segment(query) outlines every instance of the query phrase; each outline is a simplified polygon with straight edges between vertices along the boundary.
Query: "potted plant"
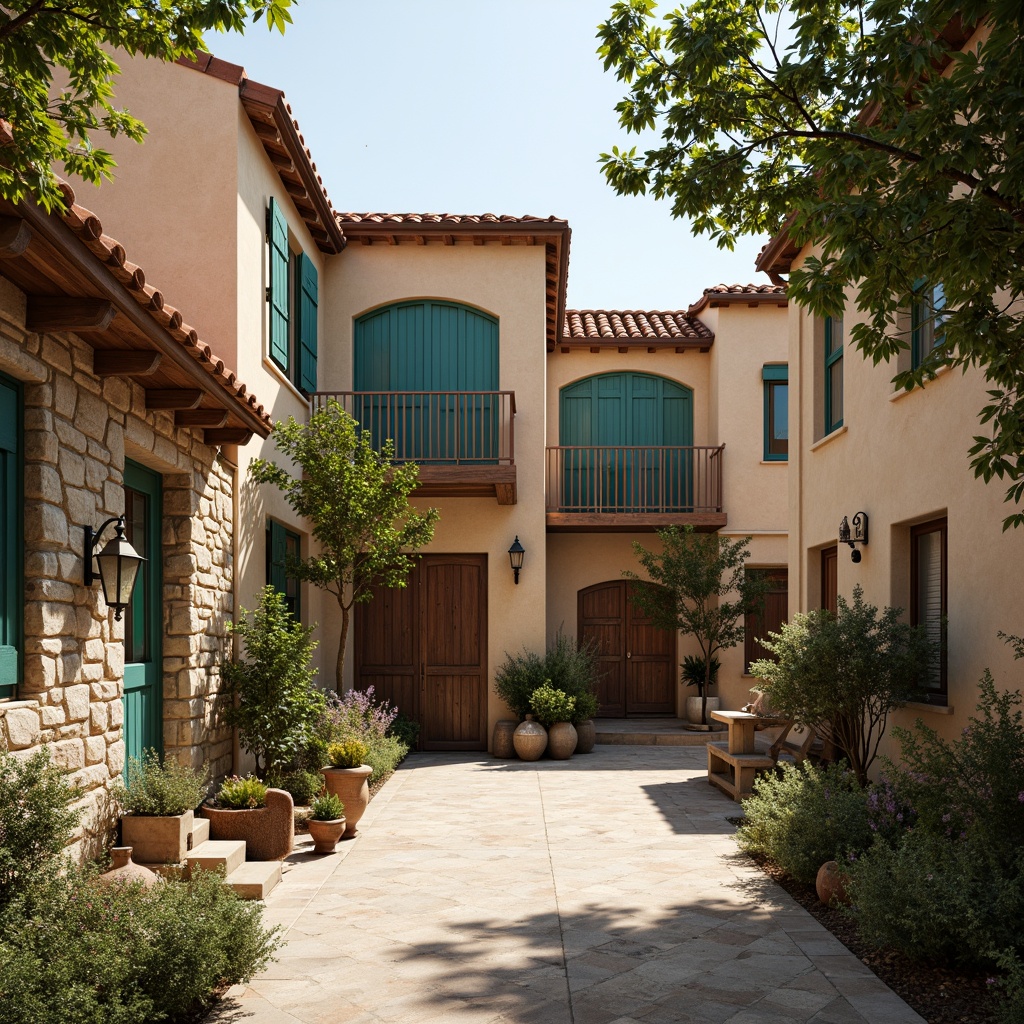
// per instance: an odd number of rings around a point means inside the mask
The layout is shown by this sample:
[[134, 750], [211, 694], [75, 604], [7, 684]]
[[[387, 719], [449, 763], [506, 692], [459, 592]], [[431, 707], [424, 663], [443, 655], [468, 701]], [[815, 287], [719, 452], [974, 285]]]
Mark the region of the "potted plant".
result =
[[246, 842], [246, 860], [281, 860], [292, 851], [294, 831], [294, 805], [291, 795], [285, 791], [268, 787], [258, 778], [248, 776], [243, 778], [233, 777], [226, 778], [218, 791], [215, 804], [204, 804], [202, 814], [210, 820], [211, 838], [215, 840], [241, 840]]
[[597, 696], [594, 692], [585, 691], [575, 696], [575, 707], [570, 720], [577, 733], [577, 739], [576, 754], [586, 754], [592, 752], [596, 742], [596, 728], [594, 719], [598, 712], [600, 707]]
[[314, 841], [314, 853], [327, 854], [333, 853], [337, 843], [346, 827], [343, 802], [332, 792], [317, 798], [311, 805], [312, 815], [308, 822], [310, 834]]
[[161, 759], [154, 749], [145, 750], [140, 760], [129, 756], [124, 779], [115, 783], [113, 794], [123, 813], [121, 824], [122, 846], [133, 848], [135, 861], [144, 864], [176, 864], [182, 861], [191, 847], [195, 808], [202, 802], [206, 792], [207, 764], [198, 770], [183, 765], [171, 758]]
[[697, 696], [688, 695], [686, 699], [686, 719], [692, 724], [699, 725], [703, 723], [702, 710], [706, 703], [707, 712], [720, 709], [720, 698], [710, 696], [710, 687], [715, 685], [720, 664], [716, 657], [712, 657], [709, 668], [702, 656], [687, 655], [681, 664], [681, 678], [683, 685], [697, 687]]
[[577, 733], [571, 721], [575, 709], [576, 699], [552, 687], [548, 681], [532, 694], [531, 705], [539, 721], [548, 730], [548, 741], [547, 748], [550, 758], [560, 760], [569, 759], [575, 750], [577, 743]]
[[328, 748], [328, 765], [322, 769], [327, 792], [339, 797], [346, 810], [346, 823], [343, 838], [350, 839], [358, 834], [357, 824], [363, 815], [369, 802], [368, 780], [373, 770], [371, 766], [364, 763], [368, 752], [366, 744], [358, 740], [351, 739], [330, 744]]

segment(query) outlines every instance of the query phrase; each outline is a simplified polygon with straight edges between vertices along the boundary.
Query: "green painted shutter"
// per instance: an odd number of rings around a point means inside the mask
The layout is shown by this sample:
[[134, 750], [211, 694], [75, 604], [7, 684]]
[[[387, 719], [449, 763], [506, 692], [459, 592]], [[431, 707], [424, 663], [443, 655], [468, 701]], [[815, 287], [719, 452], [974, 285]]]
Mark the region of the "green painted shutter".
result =
[[277, 203], [271, 197], [267, 215], [267, 231], [270, 248], [270, 338], [269, 349], [272, 359], [287, 372], [289, 368], [289, 287], [288, 276], [290, 251], [288, 244], [288, 233], [286, 220]]
[[23, 506], [20, 491], [20, 390], [16, 384], [0, 378], [0, 697], [12, 696], [19, 679], [22, 586], [21, 581], [21, 529]]
[[287, 579], [285, 567], [287, 548], [285, 527], [273, 520], [267, 520], [267, 583], [271, 585], [282, 594], [287, 594]]
[[318, 277], [316, 268], [312, 260], [304, 254], [299, 254], [298, 258], [297, 287], [299, 299], [298, 304], [298, 322], [297, 326], [299, 371], [298, 385], [307, 395], [317, 391], [317, 339], [318, 317]]

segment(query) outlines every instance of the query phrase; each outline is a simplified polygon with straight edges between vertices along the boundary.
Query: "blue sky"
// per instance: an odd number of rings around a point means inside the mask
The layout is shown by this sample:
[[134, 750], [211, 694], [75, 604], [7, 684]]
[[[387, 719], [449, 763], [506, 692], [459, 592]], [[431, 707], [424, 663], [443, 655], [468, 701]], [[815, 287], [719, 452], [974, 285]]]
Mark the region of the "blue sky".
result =
[[692, 236], [688, 223], [672, 219], [668, 204], [641, 197], [619, 197], [605, 182], [598, 165], [599, 153], [633, 143], [619, 127], [614, 107], [625, 91], [596, 57], [596, 27], [610, 10], [611, 0], [393, 0], [358, 4], [350, 0], [300, 0], [285, 37], [253, 25], [244, 37], [210, 35], [207, 41], [214, 54], [245, 66], [251, 78], [284, 89], [336, 209], [358, 211], [529, 214], [567, 218], [573, 231], [567, 298], [570, 308], [684, 309], [709, 285], [757, 280], [752, 261], [765, 239], [748, 239], [733, 253], [719, 251], [710, 239]]

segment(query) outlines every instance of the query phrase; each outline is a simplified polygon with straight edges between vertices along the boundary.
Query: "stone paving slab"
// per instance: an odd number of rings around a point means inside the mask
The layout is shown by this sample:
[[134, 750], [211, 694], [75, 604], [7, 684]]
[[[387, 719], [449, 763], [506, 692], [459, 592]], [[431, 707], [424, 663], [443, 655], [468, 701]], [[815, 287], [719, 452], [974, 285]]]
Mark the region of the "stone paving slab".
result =
[[421, 754], [410, 756], [371, 804], [355, 838], [330, 857], [315, 857], [302, 846], [267, 902], [266, 920], [286, 928], [286, 942], [276, 963], [249, 985], [235, 987], [210, 1021], [261, 1024], [403, 1024], [449, 1021], [465, 1024], [790, 1024], [919, 1024], [923, 1021], [836, 939], [737, 850], [728, 817], [737, 814], [736, 804], [707, 784], [704, 750], [677, 747], [608, 745], [567, 762], [502, 762], [483, 754]]

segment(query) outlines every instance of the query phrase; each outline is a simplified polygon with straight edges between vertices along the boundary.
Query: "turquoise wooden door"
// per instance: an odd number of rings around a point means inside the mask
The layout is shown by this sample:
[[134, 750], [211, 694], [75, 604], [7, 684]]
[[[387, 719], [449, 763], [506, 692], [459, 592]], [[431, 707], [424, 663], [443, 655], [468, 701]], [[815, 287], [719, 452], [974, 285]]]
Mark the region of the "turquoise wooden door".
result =
[[124, 737], [127, 756], [139, 758], [144, 750], [150, 748], [162, 753], [162, 601], [161, 544], [162, 488], [159, 474], [126, 460], [124, 477], [125, 505], [125, 534], [129, 541], [146, 560], [140, 568], [130, 606], [125, 611]]
[[566, 508], [583, 511], [684, 510], [692, 504], [692, 451], [668, 450], [692, 447], [692, 390], [659, 376], [636, 373], [612, 373], [592, 376], [562, 388], [560, 395], [560, 445], [581, 447], [564, 453], [563, 483]]
[[453, 393], [497, 391], [499, 378], [497, 319], [469, 306], [438, 301], [401, 302], [378, 310], [358, 319], [355, 325], [355, 389], [359, 392], [439, 392], [448, 393], [422, 396], [370, 396], [355, 399], [356, 420], [372, 432], [375, 446], [392, 437], [398, 459], [426, 462], [465, 461], [485, 462], [497, 459], [499, 403], [486, 395]]

